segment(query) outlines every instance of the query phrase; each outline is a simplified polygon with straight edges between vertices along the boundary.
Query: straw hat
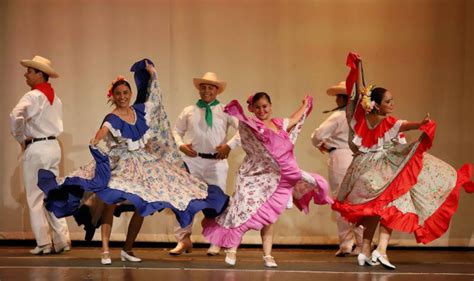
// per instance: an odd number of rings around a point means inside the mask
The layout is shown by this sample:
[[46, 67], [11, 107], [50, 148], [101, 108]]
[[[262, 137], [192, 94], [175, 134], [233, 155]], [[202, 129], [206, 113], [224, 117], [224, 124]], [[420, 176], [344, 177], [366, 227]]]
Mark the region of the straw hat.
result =
[[196, 88], [199, 89], [200, 84], [208, 84], [216, 86], [218, 89], [217, 95], [223, 92], [226, 86], [226, 82], [218, 80], [216, 74], [212, 72], [206, 72], [202, 78], [195, 78], [194, 77], [193, 82]]
[[41, 56], [36, 56], [31, 60], [22, 60], [21, 59], [20, 64], [25, 67], [30, 67], [41, 71], [49, 75], [49, 77], [54, 78], [55, 78], [59, 77], [58, 73], [52, 68], [50, 60]]
[[347, 94], [346, 91], [346, 85], [345, 81], [341, 81], [339, 84], [332, 86], [326, 90], [327, 94], [331, 96], [335, 96], [339, 94]]

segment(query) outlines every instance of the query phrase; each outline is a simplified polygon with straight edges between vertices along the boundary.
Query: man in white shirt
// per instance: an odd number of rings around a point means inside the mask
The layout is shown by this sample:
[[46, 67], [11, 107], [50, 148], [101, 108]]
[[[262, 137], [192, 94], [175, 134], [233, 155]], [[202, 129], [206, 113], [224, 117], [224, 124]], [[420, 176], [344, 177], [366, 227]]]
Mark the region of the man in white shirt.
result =
[[49, 77], [57, 79], [58, 75], [53, 69], [49, 60], [40, 56], [36, 56], [31, 60], [23, 60], [19, 63], [27, 68], [25, 75], [27, 85], [31, 87], [31, 91], [27, 92], [19, 101], [10, 114], [11, 133], [22, 147], [23, 153], [23, 177], [29, 210], [31, 227], [35, 237], [37, 245], [30, 253], [35, 255], [52, 253], [54, 247], [55, 252], [69, 251], [71, 242], [67, 225], [65, 218], [59, 219], [45, 209], [43, 201], [44, 195], [37, 185], [39, 168], [52, 171], [58, 176], [61, 153], [57, 138], [63, 130], [62, 113], [62, 103], [49, 82]]
[[[195, 86], [199, 91], [200, 99], [195, 105], [185, 107], [179, 116], [175, 124], [173, 131], [173, 135], [180, 150], [185, 155], [184, 160], [192, 175], [200, 178], [210, 185], [217, 185], [225, 192], [226, 186], [228, 167], [227, 158], [230, 150], [241, 144], [238, 132], [227, 142], [227, 132], [229, 127], [238, 128], [238, 120], [224, 112], [224, 106], [215, 98], [225, 90], [226, 82], [218, 80], [216, 74], [208, 71], [202, 78], [194, 78], [193, 82]], [[192, 247], [192, 243], [190, 239], [192, 224], [185, 228], [179, 228], [175, 233], [178, 243], [176, 247], [169, 252], [172, 255], [178, 255], [185, 252], [189, 252]], [[208, 251], [208, 255], [216, 255], [221, 251], [219, 247], [211, 245]]]
[[[352, 161], [353, 156], [348, 144], [349, 130], [345, 111], [348, 100], [346, 92], [345, 82], [344, 81], [327, 89], [327, 94], [331, 96], [336, 96], [337, 107], [330, 111], [326, 111], [325, 113], [333, 112], [313, 133], [311, 137], [313, 145], [319, 149], [323, 153], [329, 153], [328, 166], [329, 183], [332, 190], [333, 194], [337, 194], [339, 188], [348, 168]], [[342, 257], [350, 255], [357, 255], [360, 251], [362, 244], [362, 229], [351, 224], [342, 218], [338, 212], [336, 212], [336, 220], [338, 229], [339, 241], [339, 249], [336, 253], [336, 257]], [[352, 250], [355, 241], [356, 249]]]

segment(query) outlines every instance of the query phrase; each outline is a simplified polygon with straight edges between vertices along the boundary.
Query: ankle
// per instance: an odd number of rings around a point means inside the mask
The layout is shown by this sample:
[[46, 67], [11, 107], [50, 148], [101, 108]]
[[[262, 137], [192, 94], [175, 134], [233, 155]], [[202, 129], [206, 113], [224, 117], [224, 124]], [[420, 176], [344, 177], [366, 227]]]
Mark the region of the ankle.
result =
[[386, 250], [383, 250], [377, 247], [375, 250], [381, 255], [384, 256], [386, 256]]
[[110, 258], [110, 252], [106, 251], [107, 252], [103, 252], [101, 253], [101, 257], [105, 259]]

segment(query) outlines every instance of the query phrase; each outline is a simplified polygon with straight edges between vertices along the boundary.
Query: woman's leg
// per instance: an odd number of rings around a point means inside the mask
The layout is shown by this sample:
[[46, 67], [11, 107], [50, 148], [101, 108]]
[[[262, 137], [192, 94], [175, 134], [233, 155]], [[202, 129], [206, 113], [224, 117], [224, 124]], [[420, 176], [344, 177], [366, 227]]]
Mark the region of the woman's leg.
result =
[[377, 248], [372, 253], [372, 262], [377, 261], [381, 263], [384, 267], [384, 268], [392, 270], [397, 269], [394, 265], [390, 263], [386, 254], [387, 247], [389, 242], [392, 231], [393, 230], [385, 226], [381, 225], [380, 227], [379, 234], [379, 242]]
[[225, 253], [226, 253], [225, 260], [226, 263], [233, 266], [236, 264], [236, 258], [237, 248], [239, 247], [232, 247], [227, 249], [226, 248]]
[[263, 258], [265, 267], [269, 267], [273, 268], [278, 266], [275, 261], [275, 260], [271, 255], [272, 248], [273, 244], [273, 229], [274, 231], [273, 223], [262, 228], [261, 232], [263, 251]]
[[263, 255], [266, 256], [271, 256], [272, 247], [273, 243], [273, 228], [274, 230], [273, 224], [269, 224], [271, 225], [264, 226], [261, 231], [262, 244], [263, 250]]
[[139, 211], [135, 211], [130, 221], [126, 238], [125, 244], [123, 248], [123, 250], [127, 252], [131, 252], [132, 250], [133, 245], [140, 230], [143, 223], [144, 218], [137, 212]]
[[380, 225], [379, 234], [379, 242], [376, 250], [382, 255], [386, 255], [386, 252], [389, 241], [391, 236], [392, 230], [392, 229], [382, 225]]
[[102, 248], [103, 252], [109, 252], [109, 242], [110, 240], [111, 230], [113, 222], [113, 215], [116, 205], [105, 205], [103, 212], [102, 211], [101, 222], [102, 222], [101, 227]]
[[364, 228], [363, 237], [363, 241], [361, 253], [365, 255], [366, 257], [370, 257], [372, 249], [372, 243], [373, 237], [379, 221], [379, 217], [366, 217], [362, 219], [361, 224]]

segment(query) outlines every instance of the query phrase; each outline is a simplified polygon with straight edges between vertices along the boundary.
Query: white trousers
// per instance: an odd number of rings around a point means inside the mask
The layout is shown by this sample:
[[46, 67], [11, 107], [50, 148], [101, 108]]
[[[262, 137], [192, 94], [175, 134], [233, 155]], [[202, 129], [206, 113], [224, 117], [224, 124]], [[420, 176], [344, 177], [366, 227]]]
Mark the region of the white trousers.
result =
[[[203, 180], [208, 184], [213, 185], [218, 185], [225, 193], [226, 187], [227, 176], [228, 168], [228, 163], [226, 159], [221, 160], [213, 159], [206, 159], [199, 157], [184, 157], [184, 160], [189, 169], [191, 174]], [[182, 229], [178, 224], [175, 228], [175, 236], [178, 242], [180, 242], [187, 237], [191, 236], [193, 223]]]
[[[333, 195], [337, 194], [346, 172], [352, 161], [352, 151], [349, 149], [337, 149], [329, 153], [328, 166], [329, 170], [328, 172], [329, 182]], [[344, 252], [351, 252], [354, 243], [361, 248], [363, 239], [363, 229], [348, 222], [341, 216], [339, 212], [336, 212], [336, 220], [338, 231], [340, 249]]]
[[43, 246], [53, 243], [56, 251], [62, 250], [65, 246], [70, 244], [70, 239], [69, 232], [65, 218], [58, 219], [53, 213], [46, 210], [44, 206], [44, 194], [37, 185], [38, 179], [38, 173], [39, 169], [45, 169], [53, 172], [57, 176], [59, 172], [59, 165], [61, 157], [61, 150], [57, 140], [46, 140], [30, 144], [25, 151], [23, 158], [23, 177], [29, 210], [31, 227], [38, 246]]

